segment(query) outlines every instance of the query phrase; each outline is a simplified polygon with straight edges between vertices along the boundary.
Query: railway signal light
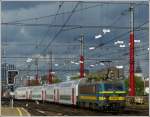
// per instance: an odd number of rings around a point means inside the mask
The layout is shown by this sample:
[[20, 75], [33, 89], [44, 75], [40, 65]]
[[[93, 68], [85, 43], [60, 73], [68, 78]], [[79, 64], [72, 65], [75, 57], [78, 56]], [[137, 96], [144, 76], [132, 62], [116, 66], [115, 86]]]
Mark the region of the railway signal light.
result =
[[10, 87], [11, 92], [15, 91], [14, 90], [14, 86], [12, 84]]
[[15, 82], [15, 76], [18, 75], [18, 71], [16, 70], [8, 70], [7, 75], [7, 84], [9, 85], [13, 85]]

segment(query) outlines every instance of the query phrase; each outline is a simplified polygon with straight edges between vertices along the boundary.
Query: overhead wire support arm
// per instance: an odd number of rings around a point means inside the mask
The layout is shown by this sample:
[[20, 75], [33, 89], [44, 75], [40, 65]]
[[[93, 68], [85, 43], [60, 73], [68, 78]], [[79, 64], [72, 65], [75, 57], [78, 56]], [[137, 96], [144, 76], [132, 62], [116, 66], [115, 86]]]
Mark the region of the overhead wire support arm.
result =
[[56, 12], [56, 14], [53, 20], [53, 21], [50, 22], [52, 23], [48, 24], [47, 23], [48, 29], [44, 38], [43, 40], [42, 38], [38, 45], [39, 47], [43, 42], [43, 41], [46, 37], [46, 35], [48, 35], [50, 30], [52, 26], [51, 26], [53, 23], [54, 20], [55, 21], [58, 14], [61, 8], [64, 3], [65, 2], [61, 2], [61, 4], [59, 4], [59, 6]]

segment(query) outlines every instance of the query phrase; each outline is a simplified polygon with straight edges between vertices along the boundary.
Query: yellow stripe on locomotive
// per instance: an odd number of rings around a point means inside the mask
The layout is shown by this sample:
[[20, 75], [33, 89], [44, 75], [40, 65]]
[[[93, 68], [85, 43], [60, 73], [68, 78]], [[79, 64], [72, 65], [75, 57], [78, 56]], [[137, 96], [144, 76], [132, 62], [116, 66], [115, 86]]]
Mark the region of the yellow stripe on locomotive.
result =
[[96, 96], [80, 96], [80, 99], [83, 100], [96, 100]]
[[[97, 97], [95, 96], [80, 96], [80, 100], [97, 100]], [[119, 96], [111, 96], [107, 99], [109, 100], [113, 100], [117, 101], [121, 100], [125, 100], [125, 97]], [[100, 96], [99, 95], [98, 100], [106, 100], [106, 97], [102, 96]]]

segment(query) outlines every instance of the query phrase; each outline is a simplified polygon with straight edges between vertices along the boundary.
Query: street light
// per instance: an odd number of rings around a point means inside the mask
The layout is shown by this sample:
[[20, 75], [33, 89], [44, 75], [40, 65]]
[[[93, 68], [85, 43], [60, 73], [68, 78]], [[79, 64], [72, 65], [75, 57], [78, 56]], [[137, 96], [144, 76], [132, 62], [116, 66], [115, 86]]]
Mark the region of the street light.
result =
[[94, 50], [96, 48], [94, 47], [89, 47], [89, 50]]
[[116, 45], [117, 44], [124, 44], [124, 41], [121, 41], [119, 40], [113, 43]]
[[72, 61], [70, 62], [73, 64], [76, 62]]
[[77, 62], [74, 64], [78, 65], [80, 63]]
[[51, 74], [55, 74], [55, 72], [51, 72]]
[[121, 66], [116, 66], [117, 69], [122, 69], [123, 68], [122, 64]]
[[28, 63], [30, 63], [32, 60], [32, 58], [29, 58], [25, 61]]
[[56, 67], [60, 65], [58, 64], [54, 64]]
[[95, 36], [95, 39], [101, 38], [102, 36], [103, 35], [99, 34]]
[[124, 45], [125, 44], [118, 46], [121, 48], [127, 47]]
[[104, 63], [100, 63], [100, 65], [104, 66], [105, 64]]
[[111, 29], [103, 29], [103, 33], [105, 34], [111, 31], [109, 30]]
[[140, 43], [140, 40], [134, 40], [135, 43]]
[[83, 61], [79, 61], [79, 63], [85, 63]]
[[94, 67], [96, 65], [91, 64], [90, 67]]

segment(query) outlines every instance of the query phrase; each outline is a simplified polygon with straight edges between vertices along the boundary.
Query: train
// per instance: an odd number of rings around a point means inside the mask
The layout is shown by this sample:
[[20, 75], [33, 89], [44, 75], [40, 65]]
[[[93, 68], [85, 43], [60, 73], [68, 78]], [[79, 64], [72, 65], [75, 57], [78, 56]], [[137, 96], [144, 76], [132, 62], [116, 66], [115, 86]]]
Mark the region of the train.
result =
[[97, 110], [105, 110], [109, 111], [120, 110], [124, 109], [125, 105], [125, 101], [126, 91], [125, 85], [123, 80], [115, 81], [108, 81], [90, 82], [87, 78], [83, 78], [81, 79], [73, 80], [59, 83], [55, 84], [48, 84], [41, 86], [33, 86], [23, 87], [19, 87], [14, 90], [14, 98], [17, 100], [24, 100], [43, 101], [50, 102], [60, 104], [69, 105], [77, 107], [83, 107], [92, 109]]

